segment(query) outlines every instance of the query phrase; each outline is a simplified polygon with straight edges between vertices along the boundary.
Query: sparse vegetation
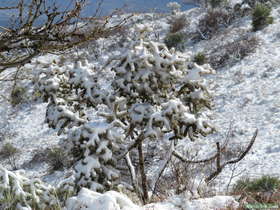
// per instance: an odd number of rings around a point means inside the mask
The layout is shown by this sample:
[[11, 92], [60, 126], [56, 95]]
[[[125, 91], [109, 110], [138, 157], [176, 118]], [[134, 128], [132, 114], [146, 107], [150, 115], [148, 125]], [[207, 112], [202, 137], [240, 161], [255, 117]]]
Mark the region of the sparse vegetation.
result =
[[211, 8], [216, 8], [222, 6], [222, 4], [226, 2], [226, 0], [211, 0], [209, 1]]
[[23, 102], [25, 98], [24, 97], [25, 92], [26, 94], [26, 89], [24, 87], [16, 86], [15, 86], [12, 91], [10, 97], [10, 103], [14, 106], [15, 106]]
[[232, 14], [224, 10], [218, 10], [214, 9], [216, 10], [209, 10], [199, 21], [198, 30], [200, 38], [201, 39], [211, 39], [214, 34], [218, 32], [219, 29], [223, 27], [227, 27], [232, 21], [234, 17], [233, 16]]
[[20, 153], [20, 150], [14, 146], [10, 143], [5, 143], [2, 147], [0, 151], [0, 156], [3, 158], [7, 158], [13, 170], [17, 169], [16, 160], [16, 155]]
[[[124, 192], [132, 192], [130, 196], [135, 198], [144, 204], [165, 199], [172, 194], [187, 194], [190, 198], [210, 196], [209, 185], [229, 166], [239, 162], [250, 152], [258, 133], [257, 128], [247, 147], [242, 147], [247, 141], [239, 140], [250, 128], [244, 128], [239, 124], [234, 129], [240, 133], [230, 136], [230, 131], [225, 140], [219, 138], [223, 134], [213, 135], [209, 142], [196, 141], [216, 131], [211, 122], [217, 115], [211, 116], [212, 101], [218, 97], [218, 104], [230, 110], [233, 114], [255, 98], [245, 93], [241, 99], [231, 96], [238, 105], [238, 110], [227, 105], [227, 95], [236, 93], [235, 83], [225, 84], [227, 88], [235, 88], [228, 92], [218, 85], [208, 83], [207, 79], [218, 78], [217, 82], [223, 80], [222, 71], [218, 72], [218, 77], [214, 76], [204, 78], [204, 75], [215, 73], [215, 69], [231, 65], [253, 52], [261, 41], [242, 24], [234, 22], [235, 31], [230, 31], [232, 27], [228, 28], [229, 37], [224, 34], [227, 29], [219, 31], [219, 36], [215, 37], [216, 32], [231, 24], [234, 17], [224, 9], [216, 10], [225, 0], [209, 0], [212, 8], [199, 22], [198, 30], [184, 30], [189, 24], [185, 16], [178, 16], [179, 7], [173, 3], [173, 19], [169, 20], [170, 27], [163, 43], [153, 41], [151, 33], [132, 28], [128, 31], [101, 31], [102, 40], [95, 40], [95, 35], [91, 37], [95, 43], [103, 44], [102, 53], [98, 51], [95, 59], [84, 47], [92, 48], [85, 39], [83, 32], [74, 35], [77, 40], [83, 42], [79, 47], [76, 54], [60, 60], [47, 63], [36, 61], [28, 66], [38, 70], [33, 82], [34, 90], [33, 97], [43, 99], [45, 103], [36, 114], [46, 110], [45, 121], [55, 132], [58, 136], [62, 134], [60, 147], [47, 148], [35, 145], [40, 149], [36, 154], [36, 148], [32, 151], [34, 155], [32, 160], [28, 159], [29, 168], [45, 163], [49, 165], [50, 172], [67, 169], [67, 177], [63, 177], [66, 186], [53, 187], [37, 179], [33, 180], [26, 177], [19, 171], [7, 171], [0, 163], [0, 209], [16, 209], [18, 205], [30, 209], [62, 209], [66, 204], [66, 200], [84, 188], [99, 192], [124, 188]], [[276, 177], [264, 176], [258, 179], [240, 179], [233, 188], [231, 194], [237, 194], [248, 201], [267, 202], [275, 201], [275, 193], [280, 193], [280, 179]], [[16, 156], [21, 151], [13, 145], [19, 145], [14, 142], [4, 144], [0, 150], [0, 156], [16, 170]], [[252, 23], [254, 31], [259, 30], [274, 20], [264, 8], [256, 13]], [[27, 89], [15, 84], [8, 99], [14, 106], [23, 102]], [[183, 52], [188, 37], [185, 33], [199, 35], [199, 39], [209, 40], [189, 47], [198, 53]], [[240, 78], [246, 79], [247, 75], [242, 63], [233, 74], [234, 67], [225, 74], [234, 81], [235, 74], [240, 73]], [[159, 27], [157, 39], [161, 41], [166, 30], [164, 25]], [[124, 39], [106, 40], [107, 36], [121, 34]], [[152, 24], [143, 22], [136, 27], [148, 28]], [[5, 134], [0, 131], [0, 141], [7, 142]], [[248, 77], [255, 71], [250, 59], [250, 70]], [[217, 95], [211, 96], [215, 92], [207, 88], [218, 87]], [[236, 179], [232, 174], [227, 190], [231, 190], [231, 180]], [[9, 67], [0, 64], [0, 73]], [[22, 106], [14, 107], [8, 106], [12, 110], [26, 108]], [[234, 148], [230, 143], [230, 137], [234, 137]], [[21, 120], [22, 112], [19, 119], [7, 120], [13, 122]], [[132, 38], [127, 32], [134, 32]], [[20, 65], [26, 62], [19, 59]], [[64, 52], [54, 48], [55, 52]], [[73, 37], [70, 33], [70, 44]], [[267, 147], [274, 152], [275, 148]], [[230, 206], [226, 210], [235, 208]]]
[[272, 203], [276, 204], [279, 203], [280, 199], [280, 180], [278, 177], [266, 176], [262, 176], [262, 177], [254, 179], [247, 178], [243, 178], [237, 181], [237, 183], [233, 186], [233, 190], [232, 193], [235, 194], [241, 194], [241, 199], [250, 204], [251, 203]]
[[251, 53], [255, 52], [256, 49], [260, 42], [260, 41], [257, 37], [253, 36], [244, 36], [236, 40], [225, 44], [226, 45], [219, 46], [207, 52], [207, 56], [208, 60], [212, 67], [217, 68], [221, 68], [227, 65], [232, 65], [243, 58]]
[[51, 168], [51, 170], [60, 170], [70, 165], [70, 157], [68, 157], [66, 152], [62, 149], [59, 147], [54, 147], [47, 151], [47, 161], [49, 164]]
[[268, 176], [262, 176], [262, 177], [254, 179], [244, 178], [246, 179], [240, 179], [236, 184], [233, 189], [233, 192], [241, 192], [243, 191], [255, 193], [260, 192], [274, 192], [280, 190], [280, 179], [276, 177]]
[[201, 52], [197, 53], [194, 57], [194, 62], [200, 65], [202, 65], [206, 63], [206, 57], [204, 53]]
[[185, 38], [183, 33], [171, 33], [166, 36], [164, 41], [166, 45], [169, 49], [173, 47], [178, 50], [183, 50], [184, 48], [184, 44]]
[[171, 34], [174, 33], [176, 33], [180, 31], [189, 25], [189, 23], [186, 18], [185, 15], [181, 15], [181, 16], [173, 18], [169, 20], [170, 29], [169, 30]]
[[262, 29], [266, 26], [273, 23], [273, 17], [269, 16], [271, 15], [271, 8], [264, 4], [258, 3], [254, 9], [252, 15], [252, 23], [253, 31], [257, 31]]

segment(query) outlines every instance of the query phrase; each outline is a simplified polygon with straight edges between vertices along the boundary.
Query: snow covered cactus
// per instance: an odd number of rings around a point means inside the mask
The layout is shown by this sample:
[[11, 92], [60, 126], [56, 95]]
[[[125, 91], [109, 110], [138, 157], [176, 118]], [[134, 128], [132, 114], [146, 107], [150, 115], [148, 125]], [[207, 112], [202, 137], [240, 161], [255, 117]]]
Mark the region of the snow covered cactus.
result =
[[50, 208], [57, 206], [58, 202], [54, 188], [48, 185], [44, 184], [38, 179], [31, 180], [25, 177], [21, 172], [22, 171], [12, 172], [7, 170], [0, 165], [0, 208], [7, 209], [23, 209], [27, 210], [36, 209], [45, 209], [46, 207]]
[[85, 187], [98, 191], [109, 190], [116, 184], [120, 174], [117, 169], [118, 161], [125, 157], [128, 152], [147, 140], [161, 141], [165, 133], [169, 135], [171, 140], [188, 139], [193, 140], [201, 135], [205, 136], [214, 130], [205, 111], [211, 108], [211, 95], [208, 90], [206, 82], [202, 75], [214, 73], [213, 69], [208, 65], [200, 66], [191, 62], [191, 53], [179, 53], [173, 49], [169, 50], [164, 44], [143, 39], [143, 33], [139, 30], [140, 35], [138, 40], [132, 41], [130, 49], [124, 49], [120, 56], [112, 57], [106, 65], [98, 69], [89, 63], [86, 59], [61, 66], [53, 64], [39, 72], [36, 81], [38, 89], [48, 103], [46, 118], [46, 122], [60, 134], [64, 133], [68, 136], [64, 142], [68, 151], [74, 153], [76, 163], [74, 167], [76, 174], [76, 183], [78, 188]]
[[115, 72], [115, 77], [112, 85], [118, 96], [123, 97], [126, 102], [124, 106], [119, 106], [119, 112], [125, 113], [127, 121], [134, 125], [144, 132], [146, 137], [150, 136], [154, 136], [158, 139], [160, 133], [171, 132], [178, 138], [183, 138], [188, 134], [191, 140], [197, 134], [207, 134], [211, 132], [212, 128], [202, 110], [206, 107], [210, 109], [211, 99], [205, 82], [200, 75], [214, 73], [214, 70], [207, 65], [203, 66], [199, 66], [195, 63], [191, 68], [187, 65], [190, 64], [190, 54], [185, 54], [175, 51], [174, 49], [168, 50], [164, 44], [150, 41], [139, 40], [141, 42], [136, 42], [134, 48], [129, 50], [120, 57], [111, 70]]
[[109, 189], [113, 186], [114, 182], [119, 176], [119, 172], [115, 169], [116, 165], [116, 161], [113, 155], [113, 151], [118, 150], [117, 144], [114, 144], [116, 137], [114, 134], [114, 127], [106, 122], [90, 122], [80, 127], [75, 129], [70, 132], [68, 138], [73, 144], [73, 148], [77, 147], [76, 148], [82, 152], [82, 156], [80, 160], [75, 164], [76, 178], [76, 183], [80, 186], [86, 187], [95, 191], [102, 191], [105, 189]]

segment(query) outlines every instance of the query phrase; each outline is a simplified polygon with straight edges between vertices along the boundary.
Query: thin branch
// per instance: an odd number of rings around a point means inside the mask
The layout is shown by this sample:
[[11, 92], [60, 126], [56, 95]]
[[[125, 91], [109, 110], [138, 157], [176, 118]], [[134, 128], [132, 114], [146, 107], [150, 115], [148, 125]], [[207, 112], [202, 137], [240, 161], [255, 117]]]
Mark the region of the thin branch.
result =
[[[250, 142], [244, 151], [240, 154], [238, 158], [231, 160], [226, 162], [220, 166], [217, 163], [217, 166], [216, 171], [211, 174], [205, 180], [206, 182], [210, 182], [213, 179], [219, 175], [226, 165], [233, 164], [234, 164], [240, 161], [245, 157], [252, 147], [256, 139], [258, 133], [258, 129], [257, 128]], [[219, 154], [219, 151], [218, 152]]]
[[145, 166], [143, 150], [142, 145], [142, 141], [139, 145], [138, 143], [138, 149], [139, 161], [139, 165], [140, 171], [142, 182], [142, 188], [143, 192], [142, 199], [144, 204], [146, 204], [148, 202], [149, 198], [148, 193], [148, 189], [147, 178], [145, 172]]
[[[190, 160], [182, 155], [178, 151], [174, 150], [173, 153], [173, 155], [179, 159], [183, 162], [190, 164], [193, 164], [204, 163], [212, 161], [216, 159], [218, 155], [217, 153], [214, 155], [206, 159], [198, 160]], [[226, 138], [223, 145], [220, 149], [221, 152], [224, 152], [229, 142], [230, 137], [232, 129], [233, 122], [230, 122], [230, 125], [227, 133]]]
[[139, 189], [139, 185], [136, 174], [135, 169], [132, 163], [129, 153], [127, 153], [126, 156], [125, 161], [126, 159], [126, 163], [129, 169], [130, 174], [132, 183], [132, 185], [135, 191], [138, 195], [140, 198], [141, 194], [141, 190]]
[[0, 28], [6, 31], [10, 32], [13, 31], [5, 27], [1, 26], [0, 27]]
[[158, 184], [160, 178], [165, 169], [170, 161], [171, 160], [174, 149], [174, 141], [172, 141], [170, 147], [169, 151], [161, 167], [158, 171], [159, 171], [155, 179], [154, 178], [155, 182], [152, 185], [152, 196], [154, 195]]

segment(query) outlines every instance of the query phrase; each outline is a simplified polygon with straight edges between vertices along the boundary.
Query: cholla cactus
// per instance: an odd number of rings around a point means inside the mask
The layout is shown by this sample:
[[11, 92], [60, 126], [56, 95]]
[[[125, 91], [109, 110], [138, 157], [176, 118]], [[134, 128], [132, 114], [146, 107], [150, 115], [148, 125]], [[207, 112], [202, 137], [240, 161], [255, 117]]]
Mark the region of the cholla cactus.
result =
[[[49, 68], [42, 71], [38, 74], [37, 81], [38, 89], [49, 103], [47, 110], [46, 120], [50, 127], [56, 128], [59, 134], [63, 132], [69, 134], [65, 144], [69, 151], [73, 152], [77, 161], [74, 167], [76, 174], [76, 183], [78, 187], [87, 187], [97, 191], [107, 190], [113, 187], [119, 175], [116, 169], [117, 161], [124, 157], [123, 152], [131, 150], [144, 141], [150, 139], [160, 141], [165, 134], [169, 134], [170, 139], [189, 139], [193, 140], [200, 135], [204, 136], [214, 131], [204, 110], [211, 108], [211, 98], [206, 81], [202, 78], [202, 74], [210, 74], [215, 72], [208, 65], [200, 66], [191, 63], [191, 54], [177, 52], [173, 49], [169, 50], [164, 44], [150, 41], [143, 40], [143, 31], [147, 31], [145, 27], [139, 27], [140, 39], [131, 43], [131, 48], [125, 51], [119, 56], [114, 58], [98, 71], [85, 60], [60, 67], [54, 64]], [[113, 75], [113, 78], [108, 79], [108, 74]]]
[[46, 184], [43, 184], [40, 180], [36, 179], [31, 180], [23, 176], [21, 171], [12, 172], [7, 170], [0, 165], [0, 208], [6, 209], [29, 209], [27, 210], [35, 209], [39, 209], [52, 208], [58, 205], [58, 202], [54, 188]]
[[76, 178], [76, 182], [79, 187], [86, 187], [92, 190], [97, 191], [102, 191], [105, 189], [110, 189], [114, 185], [114, 181], [119, 177], [119, 172], [115, 169], [116, 165], [116, 161], [114, 156], [113, 158], [113, 152], [119, 149], [117, 144], [115, 143], [119, 137], [118, 133], [115, 132], [113, 126], [105, 122], [97, 122], [99, 121], [87, 123], [80, 127], [75, 129], [69, 133], [68, 139], [72, 142], [74, 148], [78, 148], [78, 150], [82, 150], [82, 156], [80, 160], [75, 164]]
[[[208, 122], [206, 117], [201, 111], [206, 107], [210, 108], [210, 95], [207, 89], [205, 81], [201, 77], [202, 74], [207, 74], [214, 73], [213, 69], [206, 65], [202, 67], [195, 64], [192, 69], [187, 68], [190, 61], [190, 54], [184, 54], [177, 52], [173, 49], [169, 51], [164, 44], [148, 41], [142, 41], [136, 43], [133, 49], [128, 51], [117, 59], [120, 61], [111, 69], [117, 74], [112, 84], [118, 96], [125, 98], [126, 103], [122, 110], [120, 105], [119, 112], [126, 113], [127, 119], [132, 124], [137, 125], [141, 125], [141, 129], [148, 137], [152, 133], [157, 133], [155, 130], [168, 132], [173, 131], [176, 136], [182, 138], [188, 134], [192, 140], [196, 134], [200, 133], [205, 135], [211, 132], [212, 128]], [[187, 132], [190, 128], [193, 132]]]

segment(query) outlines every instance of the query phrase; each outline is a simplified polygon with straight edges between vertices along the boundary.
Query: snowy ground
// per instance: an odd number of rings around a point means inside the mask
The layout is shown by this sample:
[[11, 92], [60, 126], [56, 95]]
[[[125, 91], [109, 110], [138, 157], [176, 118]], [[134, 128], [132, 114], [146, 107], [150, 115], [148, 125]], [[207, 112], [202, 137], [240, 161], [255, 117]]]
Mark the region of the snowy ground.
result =
[[[215, 100], [216, 126], [221, 133], [225, 133], [228, 128], [231, 121], [233, 121], [234, 136], [232, 140], [235, 144], [239, 144], [244, 141], [249, 141], [255, 129], [258, 127], [259, 131], [256, 142], [252, 150], [241, 163], [237, 170], [237, 174], [243, 170], [242, 175], [246, 175], [250, 177], [260, 176], [266, 174], [280, 177], [280, 167], [279, 163], [280, 149], [280, 134], [279, 130], [280, 126], [280, 101], [279, 97], [280, 91], [280, 43], [279, 39], [280, 31], [279, 15], [280, 10], [278, 9], [273, 11], [274, 23], [263, 30], [255, 34], [262, 39], [262, 43], [255, 53], [245, 58], [231, 68], [225, 68], [218, 72], [215, 76], [216, 89], [215, 94]], [[221, 177], [223, 179], [228, 176], [230, 169], [223, 171]]]
[[[260, 129], [254, 147], [245, 158], [238, 166], [233, 175], [240, 175], [233, 178], [233, 182], [242, 176], [256, 177], [266, 174], [280, 177], [280, 166], [279, 162], [280, 152], [280, 62], [280, 8], [273, 10], [274, 23], [263, 30], [254, 34], [261, 39], [261, 43], [256, 52], [246, 57], [231, 67], [227, 67], [217, 70], [217, 74], [210, 77], [213, 81], [213, 88], [215, 105], [213, 110], [214, 114], [214, 122], [218, 131], [217, 133], [212, 135], [205, 140], [213, 143], [224, 139], [231, 122], [233, 125], [231, 140], [233, 146], [245, 145], [251, 138], [256, 128]], [[62, 173], [57, 173], [52, 176], [46, 176], [48, 173], [48, 167], [46, 163], [36, 162], [30, 165], [29, 163], [37, 151], [41, 151], [57, 144], [60, 138], [44, 123], [46, 104], [39, 102], [29, 102], [12, 108], [7, 102], [5, 98], [0, 97], [0, 115], [1, 119], [0, 126], [0, 133], [6, 134], [7, 140], [22, 151], [17, 158], [17, 167], [26, 169], [27, 175], [31, 177], [40, 177], [45, 176], [45, 180], [55, 183], [54, 178], [59, 177]], [[217, 177], [217, 192], [224, 191], [232, 174], [232, 168], [228, 167]], [[151, 16], [150, 24], [155, 25], [162, 24], [160, 32], [163, 35], [167, 29], [166, 18], [154, 20], [152, 15], [147, 14], [146, 17]], [[1, 96], [5, 95], [12, 88], [12, 83], [0, 81], [0, 90]], [[202, 51], [207, 44], [206, 42], [202, 42], [190, 48], [197, 52]], [[244, 30], [250, 29], [250, 19], [244, 18], [240, 24]], [[7, 160], [0, 160], [0, 164], [9, 167]], [[192, 16], [197, 15], [196, 10], [192, 10]], [[49, 57], [39, 59], [47, 60], [51, 58]], [[0, 140], [0, 146], [5, 142]], [[104, 45], [109, 45], [110, 41]]]

